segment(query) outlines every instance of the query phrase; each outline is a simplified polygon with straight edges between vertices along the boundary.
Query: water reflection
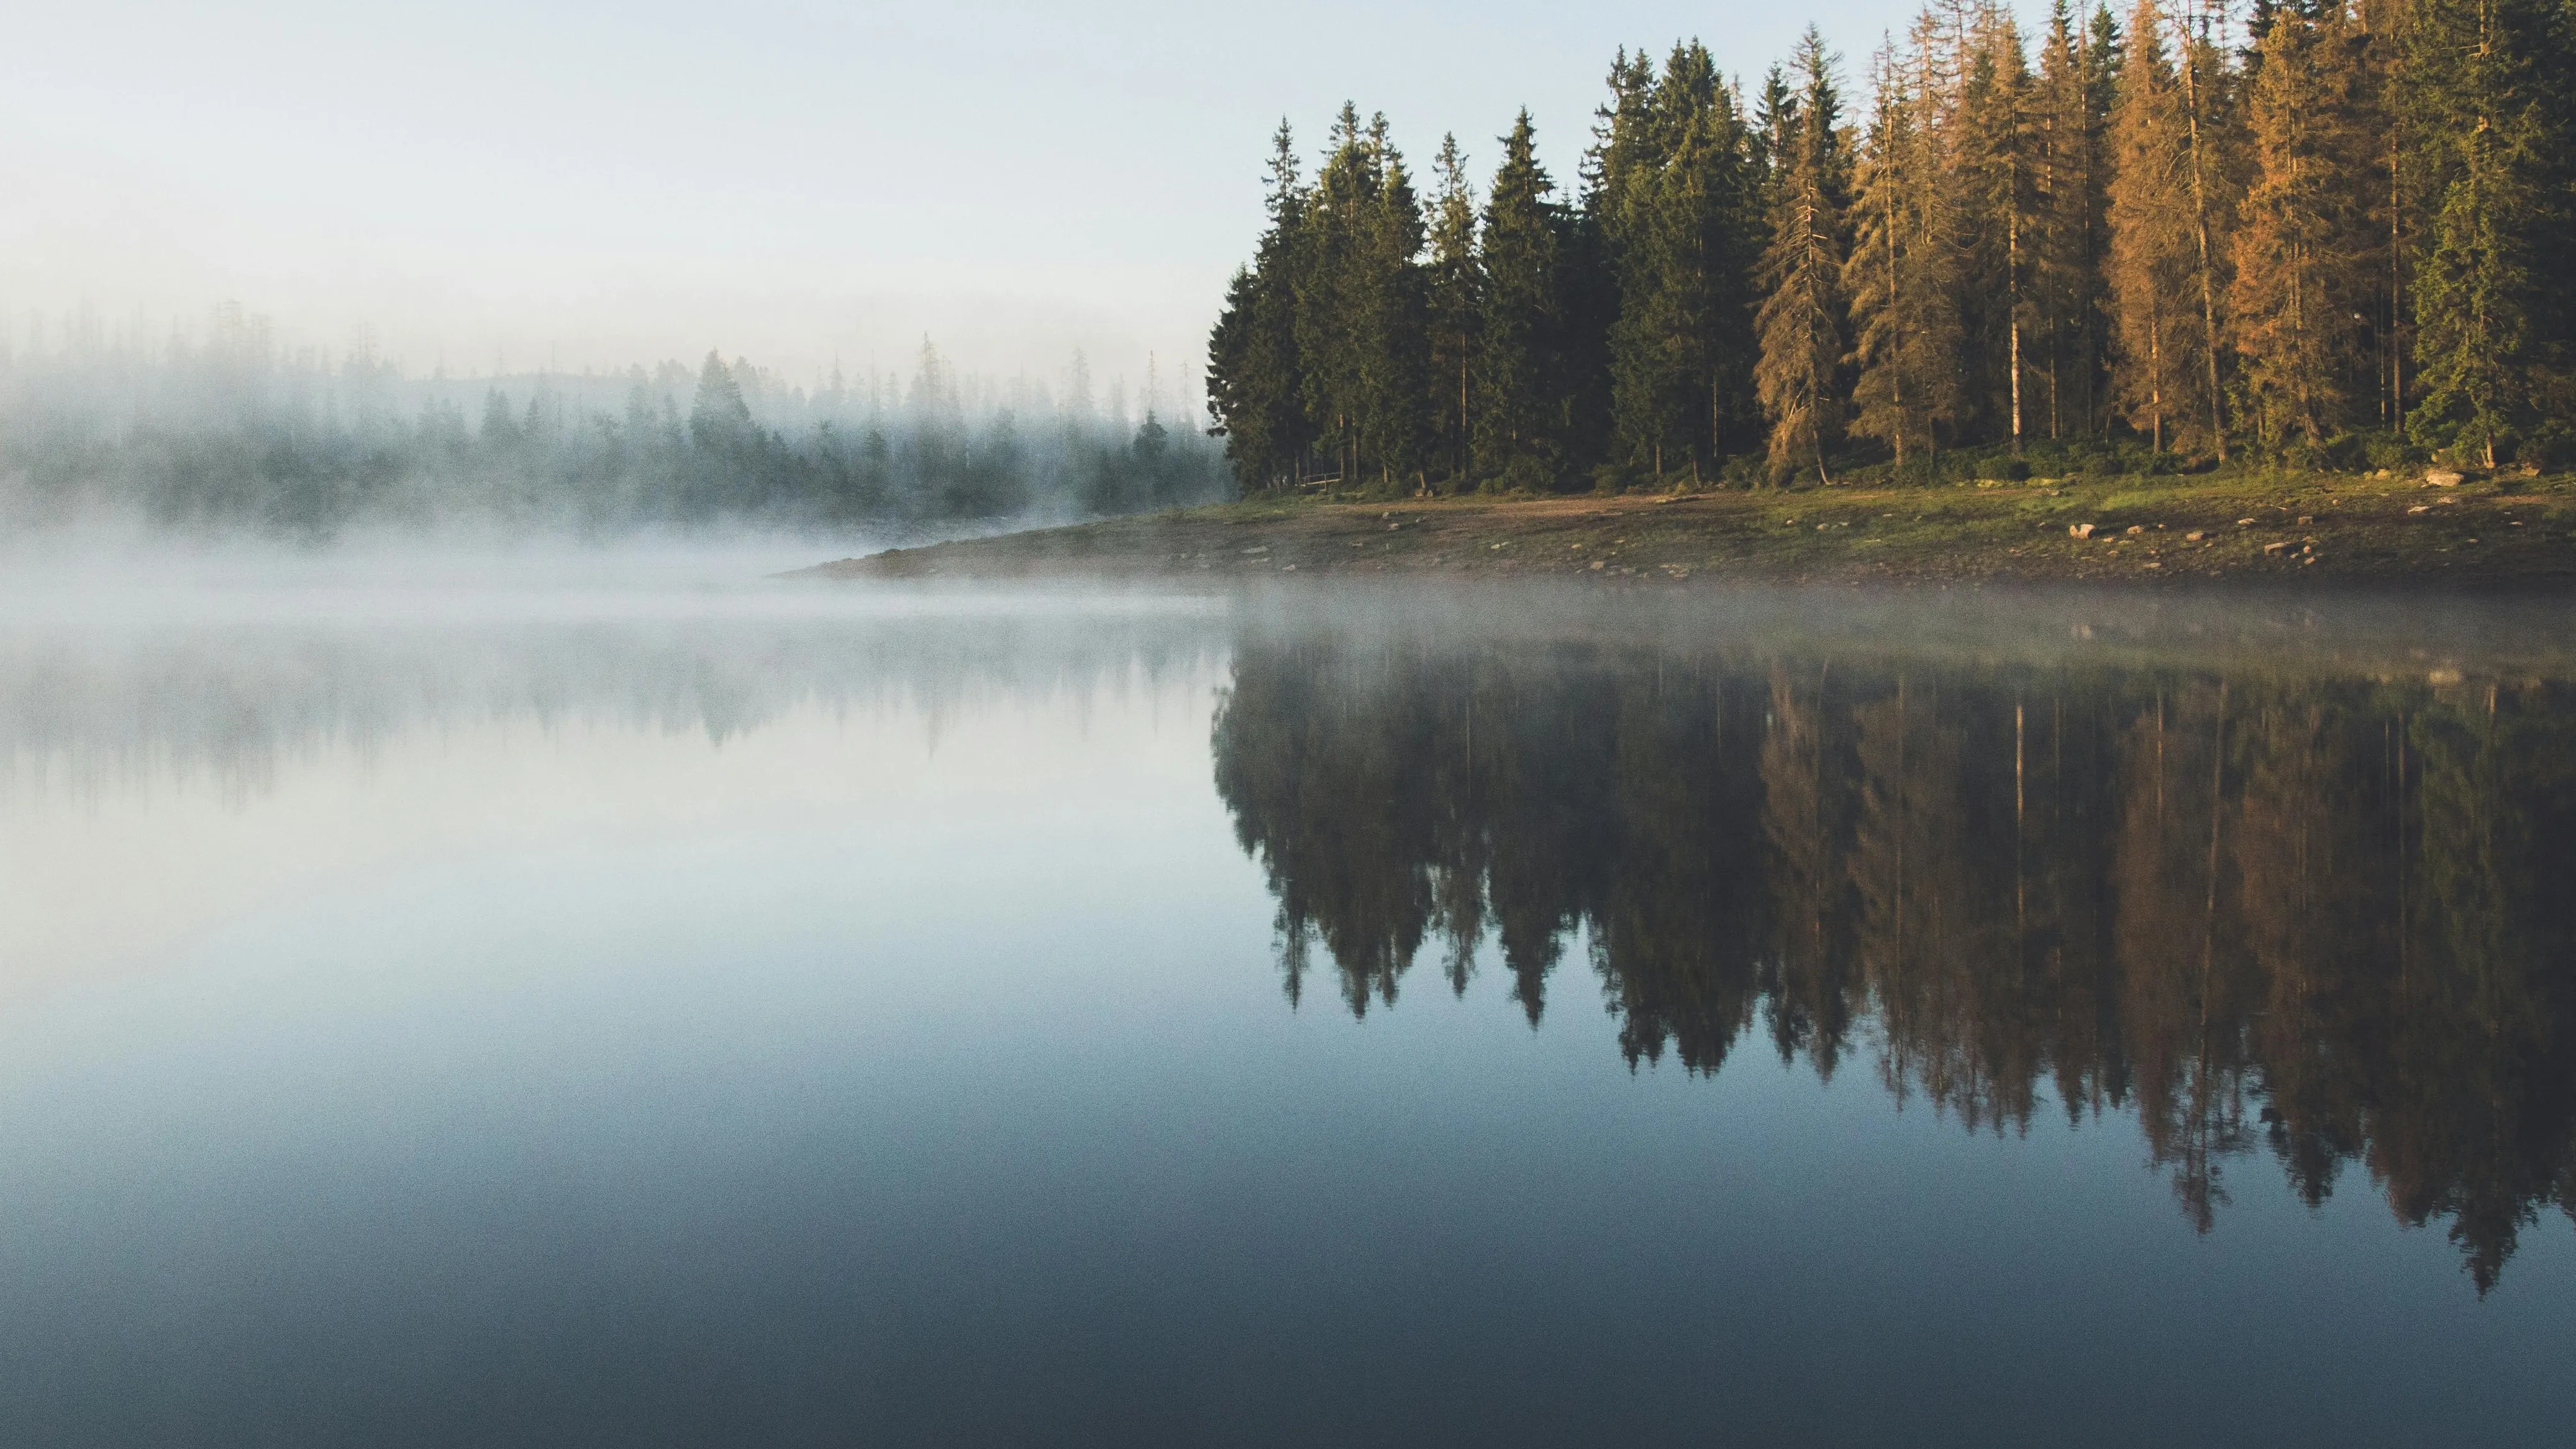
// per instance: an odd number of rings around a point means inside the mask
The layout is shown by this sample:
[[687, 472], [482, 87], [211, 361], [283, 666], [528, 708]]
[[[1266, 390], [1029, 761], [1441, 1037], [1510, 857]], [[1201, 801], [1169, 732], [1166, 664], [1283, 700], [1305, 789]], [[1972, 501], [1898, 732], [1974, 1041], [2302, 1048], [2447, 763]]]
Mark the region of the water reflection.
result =
[[729, 610], [683, 596], [639, 617], [628, 597], [548, 599], [549, 607], [455, 607], [449, 598], [376, 600], [363, 612], [290, 594], [209, 616], [150, 613], [72, 625], [0, 621], [0, 804], [31, 797], [151, 789], [207, 777], [237, 800], [273, 790], [283, 770], [332, 746], [371, 752], [408, 734], [527, 722], [547, 731], [582, 722], [636, 733], [692, 732], [720, 745], [810, 705], [843, 712], [901, 708], [938, 723], [1012, 700], [1071, 698], [1202, 669], [1223, 656], [1222, 614], [1204, 601], [1107, 596], [839, 597], [799, 591], [758, 595]]
[[1425, 954], [1461, 994], [1489, 938], [1532, 1025], [1565, 990], [1564, 957], [1583, 948], [1630, 1060], [1715, 1074], [1748, 1035], [1825, 1077], [1861, 1061], [1899, 1101], [1919, 1096], [1973, 1129], [2025, 1130], [2038, 1114], [2135, 1114], [2186, 1215], [2206, 1231], [2260, 1154], [2312, 1205], [2357, 1166], [2404, 1223], [2442, 1223], [2483, 1294], [2539, 1214], [2576, 1198], [2576, 684], [2553, 672], [2304, 668], [2282, 663], [2097, 663], [1607, 639], [1572, 631], [1472, 644], [1309, 629], [1247, 638], [1213, 727], [1215, 784], [1276, 899], [1287, 994], [1300, 1002], [1323, 973], [1354, 1016], [1389, 1006]]

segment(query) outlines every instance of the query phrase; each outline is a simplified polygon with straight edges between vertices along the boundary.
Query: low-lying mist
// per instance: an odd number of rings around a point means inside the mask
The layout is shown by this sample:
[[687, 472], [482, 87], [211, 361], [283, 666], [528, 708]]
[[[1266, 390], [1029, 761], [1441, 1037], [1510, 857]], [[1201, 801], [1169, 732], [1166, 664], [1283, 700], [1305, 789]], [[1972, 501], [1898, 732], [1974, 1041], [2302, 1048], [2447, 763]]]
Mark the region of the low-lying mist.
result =
[[1149, 388], [1131, 415], [1122, 382], [1099, 400], [1080, 356], [1060, 384], [959, 376], [926, 340], [909, 376], [833, 374], [807, 389], [742, 359], [635, 366], [621, 373], [414, 376], [361, 350], [334, 364], [308, 351], [283, 358], [259, 323], [225, 311], [203, 344], [111, 345], [77, 332], [58, 350], [0, 351], [0, 526], [12, 531], [333, 543], [437, 536], [468, 549], [535, 534], [580, 538], [793, 536], [844, 550], [1222, 500], [1233, 488], [1221, 449]]

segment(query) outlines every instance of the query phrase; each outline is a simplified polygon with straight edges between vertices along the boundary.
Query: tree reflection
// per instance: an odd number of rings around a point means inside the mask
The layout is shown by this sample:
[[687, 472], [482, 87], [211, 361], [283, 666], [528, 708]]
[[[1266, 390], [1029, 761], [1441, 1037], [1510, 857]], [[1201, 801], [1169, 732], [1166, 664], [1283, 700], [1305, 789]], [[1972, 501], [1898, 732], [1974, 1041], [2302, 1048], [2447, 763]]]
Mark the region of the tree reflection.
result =
[[2405, 1223], [2445, 1222], [2481, 1292], [2494, 1283], [2523, 1226], [2554, 1205], [2576, 1214], [2576, 900], [2576, 688], [2545, 680], [2455, 682], [1706, 655], [1565, 641], [1453, 649], [1371, 635], [1258, 640], [1242, 648], [1213, 733], [1217, 786], [1275, 893], [1290, 998], [1326, 969], [1354, 1014], [1389, 1004], [1427, 942], [1460, 993], [1489, 937], [1533, 1026], [1566, 953], [1582, 943], [1630, 1059], [1713, 1074], [1748, 1029], [1825, 1076], [1864, 1049], [1892, 1094], [1924, 1097], [1974, 1130], [2020, 1130], [2040, 1111], [2133, 1113], [2186, 1213], [2205, 1231], [2228, 1201], [2228, 1166], [2265, 1147], [2311, 1205], [2358, 1163]]

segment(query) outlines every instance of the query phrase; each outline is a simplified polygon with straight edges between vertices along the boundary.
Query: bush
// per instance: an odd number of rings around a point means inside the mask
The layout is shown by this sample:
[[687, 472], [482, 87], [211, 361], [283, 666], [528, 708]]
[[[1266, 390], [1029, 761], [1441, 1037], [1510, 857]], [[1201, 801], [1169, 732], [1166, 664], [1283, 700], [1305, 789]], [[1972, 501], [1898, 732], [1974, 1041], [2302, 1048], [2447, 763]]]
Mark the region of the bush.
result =
[[1555, 493], [1558, 481], [1553, 470], [1536, 458], [1524, 455], [1513, 459], [1492, 483], [1497, 492]]
[[2513, 454], [2514, 461], [2545, 469], [2563, 468], [2576, 460], [2576, 431], [2564, 422], [2553, 419], [2541, 423], [2517, 445]]

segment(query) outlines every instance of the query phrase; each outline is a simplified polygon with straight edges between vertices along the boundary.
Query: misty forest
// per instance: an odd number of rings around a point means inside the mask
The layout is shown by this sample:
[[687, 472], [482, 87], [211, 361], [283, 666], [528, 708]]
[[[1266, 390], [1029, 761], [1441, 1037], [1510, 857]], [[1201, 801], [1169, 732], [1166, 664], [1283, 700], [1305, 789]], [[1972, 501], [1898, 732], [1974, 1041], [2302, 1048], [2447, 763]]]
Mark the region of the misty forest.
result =
[[2383, 467], [2435, 457], [2488, 468], [2576, 461], [2576, 229], [2576, 17], [2544, 0], [2260, 0], [2240, 19], [2220, 0], [2141, 0], [2123, 16], [2057, 2], [2036, 38], [1995, 0], [1937, 0], [1852, 76], [1816, 30], [1750, 86], [1694, 41], [1661, 61], [1622, 51], [1571, 188], [1545, 168], [1524, 110], [1479, 192], [1455, 136], [1444, 138], [1425, 196], [1381, 118], [1344, 107], [1311, 180], [1283, 122], [1270, 168], [1268, 224], [1210, 339], [1209, 409], [1247, 490], [1327, 482], [1382, 493], [1618, 487], [2197, 471], [2224, 465]]
[[807, 389], [739, 357], [606, 373], [410, 377], [362, 344], [338, 361], [276, 345], [265, 322], [228, 303], [198, 340], [179, 332], [149, 344], [83, 313], [0, 352], [0, 518], [21, 526], [109, 518], [168, 530], [223, 531], [313, 541], [359, 527], [537, 529], [597, 537], [648, 528], [854, 529], [895, 536], [1005, 519], [1058, 520], [1211, 501], [1232, 491], [1220, 453], [1192, 427], [1165, 424], [1150, 380], [1134, 417], [1119, 379], [1100, 397], [1079, 353], [1056, 389], [1024, 377], [999, 381], [961, 374], [925, 339], [909, 376], [833, 374]]

